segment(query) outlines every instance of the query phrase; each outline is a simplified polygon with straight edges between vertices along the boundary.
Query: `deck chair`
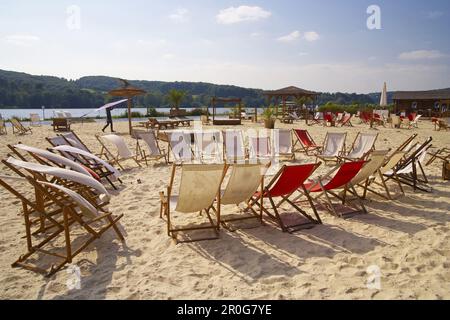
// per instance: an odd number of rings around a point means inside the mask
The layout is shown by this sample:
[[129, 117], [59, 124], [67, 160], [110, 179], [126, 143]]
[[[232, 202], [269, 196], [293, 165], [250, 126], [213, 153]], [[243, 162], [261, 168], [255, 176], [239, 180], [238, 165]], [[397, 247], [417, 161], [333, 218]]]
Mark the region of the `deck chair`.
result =
[[345, 114], [344, 114], [342, 119], [340, 123], [341, 127], [347, 126], [349, 127], [353, 127], [353, 125], [351, 121], [352, 117], [352, 115], [347, 113]]
[[223, 161], [223, 157], [222, 150], [220, 147], [220, 131], [194, 131], [194, 153], [196, 159], [201, 159], [202, 162], [207, 163], [219, 163]]
[[249, 159], [255, 160], [256, 159], [270, 159], [272, 156], [272, 152], [270, 138], [269, 136], [261, 136], [251, 137], [252, 136], [248, 137], [249, 145]]
[[[292, 165], [290, 166], [284, 165], [265, 188], [263, 192], [258, 192], [254, 194], [249, 205], [255, 205], [264, 211], [270, 220], [274, 222], [280, 227], [282, 231], [292, 233], [299, 230], [311, 228], [316, 225], [322, 222], [308, 194], [306, 196], [310, 203], [312, 209], [314, 213], [314, 218], [302, 209], [293, 201], [289, 198], [299, 189], [303, 189], [303, 184], [317, 169], [322, 163], [314, 163], [316, 164]], [[299, 223], [287, 224], [283, 220], [279, 212], [279, 208], [283, 202], [287, 202], [291, 206], [307, 220]], [[268, 199], [270, 203], [273, 213], [265, 206], [261, 207], [264, 199]], [[275, 203], [276, 198], [281, 198], [282, 200], [277, 206]]]
[[[26, 253], [13, 263], [11, 267], [19, 267], [43, 274], [49, 278], [66, 265], [72, 263], [74, 258], [93, 242], [98, 239], [107, 231], [112, 228], [120, 240], [125, 241], [117, 225], [123, 214], [116, 217], [107, 211], [97, 208], [79, 194], [62, 186], [42, 181], [33, 180], [31, 177], [23, 178], [0, 176], [0, 185], [21, 201], [25, 226], [25, 236], [27, 247]], [[59, 222], [56, 217], [43, 212], [39, 207], [11, 186], [11, 180], [30, 184], [31, 188], [38, 190], [55, 206], [60, 208], [62, 218]], [[41, 235], [36, 240], [33, 236], [31, 219], [33, 212], [44, 216], [53, 226], [52, 233]], [[32, 255], [35, 261], [44, 255], [62, 260], [58, 263], [53, 263], [48, 270], [30, 262]], [[56, 249], [53, 241], [63, 236], [65, 254]], [[77, 226], [77, 238], [74, 242], [71, 238], [71, 232]], [[88, 237], [83, 239], [80, 235], [80, 228]], [[75, 242], [80, 243], [74, 248]]]
[[[368, 180], [366, 180], [364, 184], [362, 182], [358, 185], [363, 188], [364, 191], [361, 199], [365, 199], [367, 197], [367, 193], [370, 192], [375, 194], [385, 199], [389, 200], [393, 200], [393, 198], [387, 184], [387, 180], [385, 176], [386, 173], [391, 171], [400, 189], [402, 194], [404, 195], [404, 190], [398, 178], [397, 174], [393, 171], [399, 164], [403, 159], [406, 153], [405, 151], [395, 151], [385, 162], [379, 169], [377, 172], [370, 176]], [[385, 189], [386, 195], [372, 188], [373, 185], [376, 185], [380, 187]], [[378, 152], [379, 151], [373, 151], [372, 156]], [[380, 182], [377, 181], [380, 180]]]
[[[164, 159], [166, 164], [168, 164], [168, 158], [166, 152], [160, 149], [160, 147], [154, 131], [149, 131], [133, 130], [133, 135], [136, 140], [136, 154], [140, 155], [142, 160], [144, 161], [148, 167], [148, 160], [157, 160]], [[148, 155], [143, 149], [139, 141], [143, 141], [147, 145], [148, 149]]]
[[0, 135], [7, 135], [7, 131], [6, 126], [4, 120], [0, 119]]
[[39, 126], [37, 127], [41, 126], [41, 120], [39, 114], [33, 113], [31, 113], [30, 116], [30, 126]]
[[[259, 212], [255, 211], [253, 207], [250, 204], [252, 197], [259, 189], [262, 193], [264, 185], [264, 176], [271, 162], [264, 164], [235, 164], [231, 165], [232, 169], [230, 177], [224, 190], [221, 190], [221, 205], [236, 205], [239, 209], [239, 205], [243, 203], [246, 205], [243, 211], [248, 214], [244, 215], [241, 214], [237, 217], [233, 215], [224, 216], [223, 213], [219, 218], [220, 224], [225, 228], [232, 231], [230, 224], [240, 221], [252, 219], [256, 219], [263, 225], [263, 205], [260, 201], [260, 208]], [[218, 211], [216, 207], [212, 206], [211, 208], [217, 215]]]
[[321, 125], [323, 124], [324, 118], [324, 114], [321, 112], [316, 112], [312, 120], [311, 118], [309, 122], [307, 125], [312, 126], [316, 124]]
[[274, 156], [284, 158], [290, 160], [295, 160], [295, 154], [293, 150], [293, 143], [292, 130], [286, 129], [278, 129], [272, 131], [272, 140], [273, 144], [272, 149], [274, 152]]
[[400, 128], [401, 124], [401, 120], [399, 116], [395, 115], [391, 115], [391, 127], [394, 128]]
[[417, 134], [413, 134], [400, 145], [395, 151], [395, 152], [399, 151], [403, 151], [408, 152], [412, 149], [415, 143], [414, 142], [415, 138], [419, 135]]
[[[112, 134], [107, 135], [102, 136], [96, 135], [96, 139], [98, 140], [102, 147], [101, 152], [112, 165], [117, 164], [123, 171], [124, 169], [121, 162], [129, 160], [133, 160], [140, 168], [141, 166], [137, 158], [137, 154], [133, 154], [133, 153], [128, 147], [123, 137]], [[113, 144], [116, 148], [116, 152], [117, 153], [113, 154], [104, 143], [101, 139], [104, 139]]]
[[418, 128], [419, 122], [420, 118], [421, 120], [422, 115], [417, 115], [414, 119], [410, 124], [411, 127]]
[[11, 118], [10, 121], [12, 125], [13, 129], [13, 134], [17, 134], [22, 135], [29, 133], [32, 133], [32, 129], [29, 127], [25, 127], [19, 120], [15, 118]]
[[426, 162], [426, 166], [428, 166], [430, 165], [437, 159], [444, 161], [450, 161], [450, 149], [448, 148], [447, 148], [438, 149], [438, 150], [434, 152], [429, 152], [429, 153], [431, 157], [427, 163]]
[[294, 149], [297, 144], [301, 145], [300, 146], [300, 148], [294, 150], [297, 152], [303, 152], [307, 155], [309, 156], [313, 155], [317, 152], [321, 152], [322, 146], [320, 146], [316, 143], [315, 142], [312, 137], [307, 130], [295, 129], [294, 128], [294, 133], [296, 138], [296, 142], [294, 144]]
[[417, 146], [416, 150], [412, 154], [408, 155], [406, 159], [399, 163], [399, 165], [392, 170], [391, 170], [383, 174], [386, 178], [387, 176], [387, 180], [394, 179], [403, 184], [412, 187], [414, 191], [419, 190], [426, 192], [432, 192], [428, 186], [428, 179], [424, 171], [425, 159], [427, 155], [429, 150], [432, 146], [431, 144], [433, 139], [430, 137], [422, 144]]
[[191, 137], [190, 133], [183, 131], [173, 131], [167, 133], [168, 143], [169, 148], [170, 152], [169, 155], [172, 154], [174, 158], [174, 163], [177, 164], [188, 163], [198, 160], [194, 158], [194, 154], [192, 150], [191, 143]]
[[340, 156], [339, 158], [342, 162], [347, 160], [352, 161], [365, 160], [368, 156], [375, 148], [375, 143], [378, 137], [378, 133], [363, 133], [359, 132], [353, 143], [350, 151], [344, 156]]
[[[213, 230], [214, 236], [195, 239], [188, 239], [180, 242], [188, 242], [217, 239], [219, 237], [221, 198], [220, 187], [226, 172], [226, 165], [222, 164], [218, 165], [198, 164], [181, 164], [181, 180], [178, 194], [173, 193], [173, 185], [177, 166], [174, 163], [169, 185], [167, 189], [167, 193], [163, 192], [160, 193], [161, 204], [160, 217], [165, 216], [167, 220], [167, 231], [168, 235], [178, 242], [178, 233], [183, 232], [205, 230]], [[205, 212], [209, 223], [207, 226], [201, 225], [174, 226], [173, 219], [173, 212], [177, 212], [181, 214], [200, 213]], [[216, 222], [213, 221], [210, 214], [210, 208], [216, 200], [217, 210], [217, 214]]]
[[[356, 199], [358, 203], [358, 206], [354, 206], [356, 210], [348, 212], [342, 213], [337, 212], [334, 205], [331, 200], [332, 197], [336, 198], [344, 205], [350, 205], [350, 199], [347, 199], [347, 194], [348, 190], [351, 190], [353, 194], [357, 195], [355, 188], [351, 183], [351, 182], [361, 170], [366, 163], [366, 161], [358, 161], [354, 162], [350, 162], [339, 164], [324, 176], [319, 176], [318, 180], [305, 183], [304, 190], [298, 190], [307, 196], [308, 194], [313, 202], [324, 205], [330, 213], [337, 217], [345, 218], [358, 213], [368, 213], [360, 198], [357, 196]], [[324, 203], [320, 203], [319, 199], [324, 196], [326, 200]], [[337, 190], [343, 190], [342, 196], [336, 193]], [[315, 198], [312, 194], [318, 194]], [[333, 174], [335, 175], [331, 178], [330, 178]]]
[[112, 182], [118, 180], [121, 184], [122, 182], [120, 179], [120, 173], [117, 169], [107, 162], [95, 155], [87, 151], [71, 146], [68, 141], [61, 136], [50, 138], [46, 138], [49, 143], [53, 146], [51, 149], [58, 152], [63, 156], [76, 162], [78, 162], [87, 168], [91, 170], [97, 174], [100, 179], [105, 179], [116, 191], [118, 187]]
[[90, 150], [86, 145], [79, 137], [74, 131], [70, 131], [70, 132], [62, 134], [59, 134], [68, 144], [72, 146], [85, 151], [91, 154], [96, 154]]
[[407, 129], [411, 129], [411, 122], [409, 118], [405, 117], [406, 118], [401, 119], [400, 128], [402, 128], [402, 127]]
[[437, 127], [437, 131], [445, 130], [446, 131], [450, 129], [450, 118], [446, 119], [448, 120], [440, 119], [439, 118], [437, 122], [436, 123]]
[[330, 162], [339, 162], [339, 157], [343, 155], [345, 151], [345, 142], [347, 133], [328, 132], [325, 138], [321, 153], [316, 154], [317, 159], [322, 159], [325, 163]]
[[246, 158], [246, 149], [245, 149], [243, 136], [241, 130], [223, 130], [222, 132], [224, 155], [224, 160], [228, 163], [234, 163], [240, 161], [244, 161]]

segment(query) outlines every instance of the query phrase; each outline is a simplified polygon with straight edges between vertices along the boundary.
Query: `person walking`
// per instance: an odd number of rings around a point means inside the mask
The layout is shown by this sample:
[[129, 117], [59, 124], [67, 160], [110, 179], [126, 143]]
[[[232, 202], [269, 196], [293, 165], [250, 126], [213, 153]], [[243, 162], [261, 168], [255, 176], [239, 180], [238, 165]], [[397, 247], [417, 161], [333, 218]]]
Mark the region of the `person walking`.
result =
[[107, 108], [106, 111], [107, 118], [107, 122], [105, 126], [103, 127], [102, 131], [105, 132], [105, 130], [109, 125], [111, 128], [111, 132], [116, 132], [113, 129], [113, 124], [111, 112], [113, 108]]

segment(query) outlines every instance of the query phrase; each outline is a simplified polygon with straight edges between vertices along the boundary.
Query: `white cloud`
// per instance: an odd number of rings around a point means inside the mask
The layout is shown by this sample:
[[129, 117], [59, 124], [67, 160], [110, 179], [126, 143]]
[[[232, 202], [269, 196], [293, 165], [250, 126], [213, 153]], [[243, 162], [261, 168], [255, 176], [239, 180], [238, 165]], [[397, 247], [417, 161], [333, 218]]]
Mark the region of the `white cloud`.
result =
[[171, 20], [177, 23], [181, 23], [188, 22], [190, 18], [189, 17], [189, 10], [188, 10], [184, 8], [178, 8], [175, 13], [170, 14], [169, 17]]
[[32, 35], [18, 34], [14, 35], [9, 35], [5, 37], [6, 42], [7, 42], [14, 45], [26, 47], [29, 47], [34, 45], [40, 41], [40, 38], [36, 36]]
[[301, 57], [307, 56], [309, 54], [306, 52], [300, 52], [299, 55]]
[[139, 39], [137, 42], [138, 45], [142, 47], [152, 49], [161, 48], [167, 46], [168, 42], [164, 39], [148, 40]]
[[171, 53], [167, 53], [163, 55], [162, 58], [166, 60], [170, 60], [175, 58], [176, 57], [175, 54]]
[[305, 32], [304, 35], [305, 40], [309, 42], [313, 42], [319, 40], [320, 38], [319, 34], [317, 32], [313, 31], [308, 31], [310, 32]]
[[443, 16], [444, 14], [444, 12], [440, 11], [431, 11], [426, 13], [426, 17], [427, 19], [431, 19], [432, 20], [437, 19]]
[[287, 43], [292, 42], [300, 38], [301, 36], [301, 35], [300, 31], [293, 31], [293, 32], [289, 34], [278, 38], [277, 40], [283, 42]]
[[437, 59], [442, 58], [448, 56], [438, 51], [440, 50], [417, 50], [415, 51], [405, 52], [400, 54], [398, 57], [401, 60], [426, 60]]
[[233, 24], [246, 21], [256, 21], [267, 18], [271, 16], [271, 12], [267, 11], [260, 7], [256, 6], [241, 6], [237, 7], [230, 7], [226, 9], [222, 9], [216, 17], [217, 22], [220, 24]]
[[257, 38], [261, 36], [261, 33], [255, 32], [254, 32], [249, 35], [253, 38]]

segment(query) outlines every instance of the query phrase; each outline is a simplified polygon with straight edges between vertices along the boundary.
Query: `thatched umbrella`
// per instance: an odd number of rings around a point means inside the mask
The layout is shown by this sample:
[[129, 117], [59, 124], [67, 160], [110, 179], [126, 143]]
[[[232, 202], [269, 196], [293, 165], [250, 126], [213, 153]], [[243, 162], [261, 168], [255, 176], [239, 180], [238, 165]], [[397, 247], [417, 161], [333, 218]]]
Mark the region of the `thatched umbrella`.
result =
[[132, 103], [132, 99], [133, 97], [141, 95], [146, 94], [146, 91], [131, 86], [128, 81], [121, 79], [117, 79], [120, 81], [124, 84], [123, 87], [119, 88], [113, 90], [108, 93], [109, 95], [119, 97], [123, 97], [128, 99], [128, 112], [129, 128], [129, 132], [131, 136], [132, 130], [131, 111]]

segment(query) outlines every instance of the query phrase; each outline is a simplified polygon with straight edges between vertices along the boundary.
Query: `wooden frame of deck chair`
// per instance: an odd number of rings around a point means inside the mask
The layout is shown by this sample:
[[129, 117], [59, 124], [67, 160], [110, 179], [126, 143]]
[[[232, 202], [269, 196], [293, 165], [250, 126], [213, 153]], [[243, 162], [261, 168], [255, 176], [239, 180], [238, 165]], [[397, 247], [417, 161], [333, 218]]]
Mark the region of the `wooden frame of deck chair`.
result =
[[349, 152], [345, 155], [338, 157], [340, 161], [354, 161], [365, 160], [375, 148], [375, 144], [377, 140], [379, 133], [363, 133], [359, 132], [356, 137], [353, 143]]
[[[148, 131], [140, 130], [133, 129], [133, 136], [136, 140], [136, 154], [140, 154], [141, 158], [146, 164], [148, 167], [148, 161], [153, 160], [159, 161], [160, 159], [164, 159], [165, 163], [168, 164], [168, 158], [167, 153], [160, 148], [155, 132], [152, 130]], [[147, 154], [138, 141], [142, 140], [147, 146], [149, 153]]]
[[78, 162], [90, 170], [91, 170], [101, 179], [105, 179], [116, 191], [117, 188], [111, 179], [116, 180], [122, 183], [119, 171], [107, 162], [101, 159], [94, 154], [88, 151], [87, 147], [85, 148], [79, 148], [71, 144], [72, 139], [69, 140], [63, 136], [55, 136], [57, 137], [47, 138], [46, 139], [53, 148], [50, 149], [56, 151], [63, 156], [73, 161]]
[[414, 145], [414, 139], [419, 135], [415, 133], [415, 134], [412, 135], [401, 144], [395, 151], [403, 151], [408, 152], [412, 149]]
[[62, 134], [58, 134], [58, 136], [62, 137], [67, 143], [67, 144], [95, 155], [99, 156], [101, 154], [97, 154], [91, 151], [88, 147], [80, 138], [75, 132], [76, 131], [71, 131]]
[[319, 159], [323, 160], [325, 163], [330, 162], [339, 162], [339, 157], [345, 153], [346, 146], [345, 142], [346, 142], [347, 133], [327, 132], [322, 149], [321, 153], [316, 153], [316, 162]]
[[[133, 160], [139, 167], [142, 167], [139, 162], [137, 154], [133, 154], [127, 145], [123, 137], [117, 135], [111, 134], [106, 135], [95, 135], [96, 138], [102, 146], [100, 154], [104, 155], [107, 160], [113, 165], [116, 164], [124, 171], [124, 168], [121, 163], [121, 162], [129, 160]], [[116, 148], [116, 156], [111, 152], [102, 140], [102, 138], [113, 144]]]
[[[90, 202], [77, 193], [60, 185], [52, 184], [47, 182], [34, 180], [30, 177], [24, 178], [13, 178], [12, 179], [26, 181], [31, 184], [34, 189], [38, 190], [57, 207], [59, 207], [64, 220], [60, 222], [40, 210], [35, 204], [13, 188], [5, 180], [12, 178], [0, 176], [0, 184], [22, 202], [23, 214], [25, 225], [27, 252], [11, 265], [14, 267], [20, 267], [25, 269], [43, 274], [50, 277], [66, 265], [72, 263], [73, 259], [94, 241], [100, 238], [107, 231], [112, 228], [120, 240], [124, 242], [124, 238], [117, 225], [123, 214], [115, 217], [109, 212], [103, 210], [99, 210]], [[46, 217], [53, 225], [57, 229], [49, 235], [40, 236], [40, 243], [34, 244], [32, 233], [31, 214], [33, 211], [38, 212]], [[35, 254], [43, 254], [62, 259], [60, 263], [51, 265], [50, 270], [46, 270], [26, 262]], [[71, 239], [71, 227], [76, 224], [91, 236], [75, 249], [73, 247], [73, 242]], [[48, 244], [62, 234], [64, 234], [64, 239], [65, 255], [48, 250], [43, 248]], [[100, 221], [104, 221], [103, 225], [99, 226]]]
[[[288, 166], [284, 165], [274, 177], [268, 185], [264, 188], [263, 192], [257, 192], [252, 198], [250, 204], [252, 206], [256, 205], [265, 212], [272, 222], [274, 222], [280, 227], [282, 231], [292, 233], [304, 229], [308, 229], [322, 223], [322, 222], [312, 201], [308, 194], [305, 193], [311, 207], [314, 213], [315, 218], [310, 215], [303, 210], [293, 201], [289, 198], [298, 190], [304, 190], [304, 183], [317, 169], [321, 164], [320, 162], [312, 164], [292, 165]], [[307, 219], [307, 223], [303, 222], [290, 225], [285, 224], [279, 212], [279, 208], [283, 202], [287, 202], [291, 206]], [[261, 208], [261, 205], [266, 198], [269, 199], [273, 213], [270, 212], [265, 206]], [[280, 198], [283, 200], [276, 205], [274, 201], [274, 198]], [[261, 204], [257, 202], [261, 200]]]
[[298, 144], [300, 144], [301, 148], [302, 149], [294, 149], [294, 151], [297, 152], [304, 152], [307, 156], [311, 156], [315, 155], [315, 152], [320, 152], [323, 146], [318, 145], [314, 140], [307, 130], [297, 129], [293, 129], [294, 133], [295, 136], [297, 141], [295, 142], [293, 147], [294, 147]]
[[308, 121], [307, 125], [310, 126], [312, 126], [316, 124], [321, 125], [323, 124], [324, 120], [324, 113], [322, 112], [316, 112], [314, 115], [314, 117]]
[[190, 163], [198, 159], [195, 159], [195, 155], [191, 145], [191, 134], [185, 131], [173, 131], [171, 132], [167, 132], [168, 146], [169, 151], [168, 154], [168, 160], [170, 164], [170, 153], [174, 158], [174, 164]]
[[[363, 188], [363, 192], [362, 199], [366, 199], [368, 191], [369, 192], [373, 193], [387, 200], [394, 200], [387, 184], [387, 180], [384, 174], [395, 168], [403, 159], [406, 153], [405, 151], [396, 151], [391, 155], [387, 159], [379, 169], [379, 170], [366, 180], [365, 183], [359, 182], [358, 186]], [[393, 172], [396, 181], [403, 195], [405, 194], [404, 190], [395, 172]], [[385, 189], [386, 195], [372, 188], [372, 185], [376, 185]], [[374, 151], [372, 154], [373, 157], [378, 151]], [[377, 181], [378, 177], [381, 182]]]
[[[181, 242], [190, 242], [208, 240], [213, 240], [219, 238], [221, 201], [221, 195], [220, 188], [228, 167], [224, 164], [182, 164], [178, 166], [174, 163], [166, 195], [164, 191], [160, 192], [161, 207], [160, 210], [160, 219], [164, 215], [167, 220], [167, 230], [168, 236], [173, 238], [176, 243]], [[209, 223], [207, 226], [200, 225], [194, 226], [173, 227], [173, 221], [172, 210], [181, 214], [200, 213], [205, 212]], [[178, 241], [178, 232], [199, 231], [200, 230], [211, 230], [215, 233], [213, 237], [205, 237]], [[178, 195], [173, 195], [173, 185], [177, 166], [181, 168], [181, 178]], [[210, 209], [215, 200], [217, 205], [216, 220], [216, 224], [212, 219], [210, 213]]]
[[272, 152], [271, 137], [268, 135], [259, 136], [259, 131], [257, 136], [248, 136], [248, 149], [249, 151], [248, 156], [250, 160], [261, 160], [259, 159], [267, 160], [271, 159], [273, 155]]
[[341, 127], [347, 126], [349, 127], [353, 127], [353, 125], [351, 121], [352, 119], [352, 114], [346, 113], [345, 113], [340, 123], [339, 123]]
[[202, 131], [204, 130], [197, 131], [197, 130], [193, 132], [194, 138], [194, 150], [195, 158], [200, 160], [203, 163], [219, 163], [223, 161], [223, 151], [221, 148], [221, 144], [223, 145], [220, 140], [221, 135], [220, 131]]
[[230, 129], [232, 130], [222, 130], [223, 150], [224, 160], [228, 163], [232, 163], [244, 161], [247, 157], [247, 154], [245, 146], [243, 137], [242, 130], [236, 130]]
[[[387, 179], [385, 180], [395, 179], [402, 184], [412, 187], [414, 191], [418, 190], [426, 192], [431, 192], [431, 189], [427, 189], [426, 186], [429, 182], [424, 170], [425, 160], [429, 150], [432, 146], [432, 139], [434, 138], [430, 137], [422, 144], [417, 147], [415, 151], [411, 154], [394, 169], [383, 174]], [[419, 174], [422, 176], [421, 178]]]
[[419, 121], [422, 117], [422, 115], [417, 115], [414, 119], [412, 122], [411, 120], [410, 127], [418, 128], [419, 126]]
[[10, 121], [12, 125], [13, 130], [13, 134], [26, 135], [28, 132], [32, 134], [32, 129], [29, 127], [25, 127], [19, 120], [15, 118], [11, 118]]
[[[321, 204], [318, 199], [325, 195], [326, 202], [322, 203], [329, 212], [336, 217], [345, 218], [360, 213], [366, 214], [367, 211], [359, 196], [355, 198], [358, 202], [359, 208], [355, 206], [356, 211], [352, 211], [343, 213], [338, 213], [335, 208], [331, 200], [331, 196], [332, 196], [339, 200], [341, 204], [350, 206], [350, 200], [347, 196], [348, 190], [352, 191], [353, 194], [358, 195], [351, 181], [361, 170], [367, 161], [357, 161], [355, 162], [348, 162], [339, 164], [325, 175], [318, 177], [317, 181], [305, 183], [302, 190], [298, 190], [302, 195], [295, 200], [300, 198], [303, 195], [309, 195], [312, 202], [319, 204]], [[339, 190], [343, 188], [342, 197], [333, 190]], [[313, 193], [318, 193], [317, 197], [312, 196]], [[329, 178], [334, 174], [333, 178]]]
[[0, 119], [0, 135], [7, 135], [7, 131], [5, 123], [6, 122], [2, 119]]
[[253, 196], [259, 189], [262, 194], [264, 186], [264, 176], [271, 164], [270, 162], [257, 164], [251, 163], [227, 165], [227, 172], [231, 166], [232, 172], [225, 188], [226, 189], [221, 190], [221, 205], [235, 205], [239, 208], [239, 204], [246, 203], [246, 208], [240, 210], [248, 214], [244, 216], [240, 215], [239, 217], [227, 217], [219, 214], [219, 212], [217, 208], [213, 206], [211, 208], [218, 216], [219, 221], [222, 226], [228, 230], [233, 231], [237, 231], [228, 225], [235, 222], [253, 219], [257, 219], [263, 226], [263, 204], [261, 199], [259, 213], [255, 211], [250, 203]]
[[444, 161], [450, 161], [450, 149], [448, 148], [447, 148], [438, 149], [438, 150], [434, 152], [429, 152], [429, 153], [431, 157], [427, 163], [426, 162], [426, 166], [428, 166], [430, 165], [437, 159]]
[[289, 160], [295, 160], [295, 153], [293, 147], [293, 138], [291, 129], [276, 129], [272, 131], [272, 135], [271, 139], [272, 143], [272, 148], [275, 157], [278, 157]]

